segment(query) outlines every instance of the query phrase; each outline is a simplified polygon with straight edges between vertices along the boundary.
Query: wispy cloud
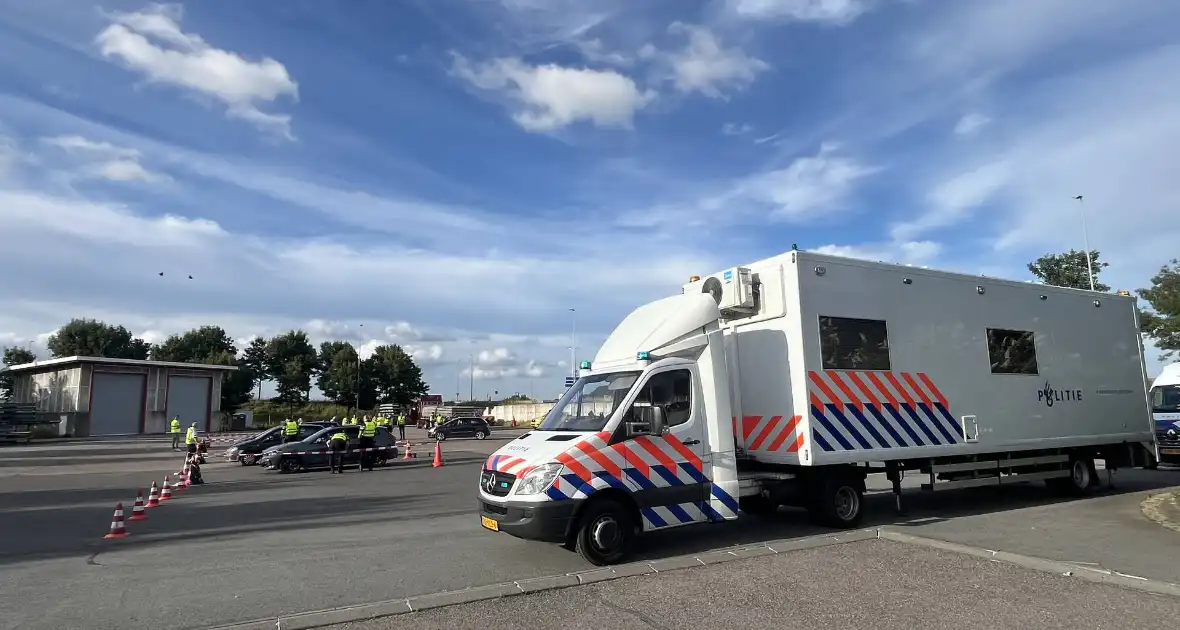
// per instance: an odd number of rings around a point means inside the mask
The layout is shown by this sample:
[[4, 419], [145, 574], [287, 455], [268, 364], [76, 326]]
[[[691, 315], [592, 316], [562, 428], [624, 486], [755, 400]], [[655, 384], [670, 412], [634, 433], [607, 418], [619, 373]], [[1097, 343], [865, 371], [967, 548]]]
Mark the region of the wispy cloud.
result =
[[667, 77], [677, 91], [686, 94], [696, 92], [711, 98], [724, 98], [730, 92], [740, 91], [750, 85], [762, 73], [770, 69], [770, 64], [751, 56], [738, 47], [726, 47], [713, 32], [703, 26], [674, 22], [668, 28], [669, 33], [686, 39], [684, 46], [676, 50], [662, 51], [649, 43], [640, 52], [640, 56], [663, 67]]
[[868, 0], [728, 0], [728, 6], [738, 15], [749, 19], [790, 20], [802, 22], [816, 22], [837, 24], [841, 25], [851, 23], [871, 8], [872, 2]]
[[982, 114], [976, 113], [971, 113], [965, 115], [959, 119], [954, 128], [954, 133], [961, 136], [966, 136], [973, 135], [990, 122], [990, 118]]
[[45, 143], [63, 151], [73, 157], [79, 164], [80, 176], [101, 179], [116, 182], [133, 182], [156, 183], [171, 181], [170, 176], [150, 171], [141, 164], [142, 155], [138, 150], [117, 146], [108, 142], [98, 142], [76, 135], [43, 138]]

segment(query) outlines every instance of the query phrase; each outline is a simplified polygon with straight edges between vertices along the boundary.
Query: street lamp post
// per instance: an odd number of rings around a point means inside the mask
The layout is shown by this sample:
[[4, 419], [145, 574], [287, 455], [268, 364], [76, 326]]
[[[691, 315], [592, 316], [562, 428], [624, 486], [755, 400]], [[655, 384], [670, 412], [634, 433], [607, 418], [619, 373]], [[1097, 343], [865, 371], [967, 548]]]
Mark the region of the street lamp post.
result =
[[469, 400], [474, 400], [473, 392], [474, 382], [474, 354], [470, 354], [469, 357], [470, 362], [469, 371]]
[[577, 376], [576, 350], [577, 338], [576, 333], [577, 331], [576, 308], [569, 308], [568, 310], [571, 314], [571, 344], [570, 348], [571, 352], [571, 361], [570, 359], [571, 374], [576, 380]]
[[1089, 286], [1091, 291], [1095, 291], [1095, 283], [1089, 244], [1088, 241], [1088, 233], [1083, 195], [1078, 195], [1073, 198], [1078, 201], [1081, 219], [1081, 223], [1083, 234], [1083, 243], [1089, 281]]

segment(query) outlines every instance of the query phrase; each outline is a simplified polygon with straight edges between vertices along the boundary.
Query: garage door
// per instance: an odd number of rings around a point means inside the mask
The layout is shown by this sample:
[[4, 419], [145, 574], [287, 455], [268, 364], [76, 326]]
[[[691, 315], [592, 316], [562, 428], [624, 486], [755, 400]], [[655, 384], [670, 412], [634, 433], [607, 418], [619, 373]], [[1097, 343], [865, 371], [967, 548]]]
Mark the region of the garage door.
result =
[[135, 434], [140, 432], [141, 420], [143, 411], [146, 375], [94, 372], [91, 393], [89, 435], [104, 435]]
[[181, 423], [182, 428], [186, 429], [191, 423], [196, 422], [199, 430], [206, 431], [210, 407], [211, 379], [200, 377], [174, 377], [169, 378], [167, 401], [167, 417], [169, 421], [174, 417], [178, 417]]

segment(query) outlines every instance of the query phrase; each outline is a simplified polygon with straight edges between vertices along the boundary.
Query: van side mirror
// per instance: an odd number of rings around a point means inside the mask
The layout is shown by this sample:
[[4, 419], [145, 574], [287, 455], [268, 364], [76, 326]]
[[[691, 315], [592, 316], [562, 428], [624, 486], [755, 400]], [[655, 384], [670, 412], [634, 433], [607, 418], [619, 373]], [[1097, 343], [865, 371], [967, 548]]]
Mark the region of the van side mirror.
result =
[[666, 424], [663, 407], [637, 404], [633, 406], [634, 422], [627, 423], [627, 433], [629, 437], [641, 435], [652, 435], [659, 436], [665, 432]]

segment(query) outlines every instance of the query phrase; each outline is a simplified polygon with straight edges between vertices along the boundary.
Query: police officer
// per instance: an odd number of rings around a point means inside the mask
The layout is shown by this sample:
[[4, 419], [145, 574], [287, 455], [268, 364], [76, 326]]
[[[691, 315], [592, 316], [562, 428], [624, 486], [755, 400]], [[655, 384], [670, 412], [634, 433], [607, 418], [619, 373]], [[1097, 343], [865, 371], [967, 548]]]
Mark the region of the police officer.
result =
[[179, 449], [181, 434], [181, 425], [178, 416], [174, 416], [171, 420], [170, 425], [170, 431], [172, 438], [172, 450], [175, 451]]
[[377, 425], [375, 419], [370, 419], [366, 416], [365, 422], [360, 431], [359, 445], [362, 450], [360, 464], [360, 468], [372, 471], [375, 456], [372, 450], [375, 445], [375, 439], [377, 431]]
[[342, 430], [332, 434], [329, 440], [330, 450], [330, 467], [333, 474], [338, 473], [343, 474], [343, 465], [348, 444], [348, 437], [346, 432]]
[[288, 418], [285, 423], [283, 434], [283, 443], [298, 442], [299, 424], [294, 420]]
[[404, 413], [399, 413], [396, 419], [396, 423], [398, 428], [399, 434], [399, 439], [403, 441], [406, 439], [406, 419]]
[[194, 422], [187, 430], [185, 437], [185, 443], [189, 454], [195, 454], [197, 450], [196, 423]]

